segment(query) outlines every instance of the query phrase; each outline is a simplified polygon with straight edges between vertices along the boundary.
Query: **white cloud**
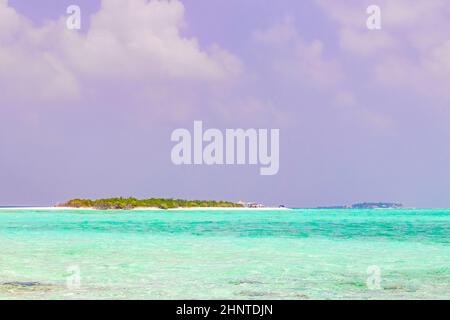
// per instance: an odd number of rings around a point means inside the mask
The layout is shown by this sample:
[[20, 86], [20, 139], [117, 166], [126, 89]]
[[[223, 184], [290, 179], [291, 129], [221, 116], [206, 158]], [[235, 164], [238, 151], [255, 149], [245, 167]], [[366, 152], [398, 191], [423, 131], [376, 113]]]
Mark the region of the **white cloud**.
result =
[[[393, 122], [386, 116], [376, 111], [366, 108], [358, 101], [353, 93], [348, 87], [348, 81], [341, 63], [336, 57], [331, 58], [326, 55], [323, 42], [317, 39], [310, 42], [304, 40], [297, 29], [293, 20], [286, 17], [283, 21], [263, 31], [254, 32], [253, 38], [256, 43], [264, 46], [264, 52], [268, 52], [269, 65], [272, 67], [271, 74], [275, 78], [287, 79], [295, 86], [306, 88], [313, 88], [330, 98], [330, 105], [337, 110], [344, 120], [358, 126], [362, 126], [378, 133], [382, 133], [393, 128]], [[264, 108], [270, 110], [269, 106]]]
[[381, 8], [382, 30], [368, 31], [364, 23], [367, 17], [365, 9], [373, 1], [357, 1], [353, 0], [344, 2], [316, 0], [329, 16], [339, 24], [338, 32], [340, 47], [347, 53], [364, 61], [369, 73], [373, 75], [373, 82], [378, 85], [392, 87], [396, 86], [411, 89], [421, 94], [439, 99], [450, 99], [450, 93], [447, 88], [450, 81], [450, 64], [449, 60], [450, 52], [450, 19], [450, 7], [446, 0], [379, 0], [377, 4]]
[[41, 27], [35, 26], [9, 6], [6, 0], [0, 0], [0, 93], [3, 99], [8, 98], [12, 101], [39, 99], [47, 100], [58, 99], [76, 99], [83, 92], [87, 84], [91, 85], [97, 81], [110, 81], [114, 79], [125, 86], [127, 82], [138, 82], [144, 87], [148, 87], [151, 83], [168, 81], [176, 88], [177, 81], [210, 83], [224, 81], [239, 75], [242, 67], [239, 59], [215, 45], [205, 49], [201, 49], [195, 38], [184, 37], [180, 32], [184, 23], [184, 7], [180, 1], [134, 0], [130, 1], [112, 0], [103, 0], [101, 10], [92, 17], [91, 26], [87, 33], [80, 33], [65, 28], [65, 16], [57, 21], [52, 21]]
[[366, 20], [368, 16], [366, 12], [366, 8], [373, 3], [350, 0], [351, 1], [342, 2], [322, 0], [317, 0], [318, 3], [331, 18], [339, 23], [339, 44], [342, 49], [356, 55], [367, 56], [380, 53], [381, 51], [395, 46], [395, 41], [389, 33], [384, 32], [385, 26], [385, 15], [384, 17], [385, 8], [381, 5], [382, 19], [382, 31], [376, 31], [368, 30], [366, 26]]
[[225, 78], [229, 75], [238, 73], [240, 68], [239, 61], [231, 55], [223, 51], [219, 55], [220, 49], [215, 47], [211, 49], [213, 54], [207, 51], [201, 50], [195, 38], [186, 38], [180, 35], [180, 29], [184, 22], [184, 8], [180, 1], [153, 1], [137, 0], [131, 1], [109, 0], [103, 2], [101, 11], [93, 17], [90, 30], [86, 36], [81, 35], [73, 49], [76, 54], [71, 56], [73, 62], [84, 72], [105, 75], [112, 73], [120, 66], [120, 72], [131, 75], [141, 77], [185, 78], [189, 79], [218, 80]]
[[375, 54], [379, 55], [383, 54], [383, 51], [394, 46], [395, 42], [393, 38], [388, 34], [381, 32], [377, 32], [356, 28], [347, 27], [343, 27], [339, 32], [339, 39], [340, 47], [349, 52], [357, 55], [366, 57]]
[[359, 103], [353, 93], [344, 90], [338, 92], [335, 97], [334, 105], [340, 112], [340, 114], [346, 121], [368, 129], [378, 134], [389, 134], [394, 130], [395, 126], [393, 120], [386, 115], [366, 107]]
[[323, 88], [333, 86], [343, 79], [343, 74], [339, 64], [336, 60], [330, 58], [326, 58], [324, 54], [324, 46], [322, 42], [318, 40], [307, 43], [300, 35], [297, 31], [293, 20], [286, 17], [283, 21], [263, 31], [258, 31], [254, 33], [253, 38], [255, 42], [266, 46], [265, 50], [271, 49], [275, 52], [272, 64], [274, 71], [294, 81], [298, 81], [305, 85]]

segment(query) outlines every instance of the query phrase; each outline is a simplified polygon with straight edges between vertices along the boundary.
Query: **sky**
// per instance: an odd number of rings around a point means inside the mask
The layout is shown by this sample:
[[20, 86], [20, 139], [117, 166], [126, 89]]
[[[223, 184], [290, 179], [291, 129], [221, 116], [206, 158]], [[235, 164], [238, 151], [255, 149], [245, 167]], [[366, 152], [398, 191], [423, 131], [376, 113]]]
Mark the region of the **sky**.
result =
[[[446, 0], [348, 0], [278, 0], [187, 0], [183, 1], [111, 0], [0, 0], [0, 205], [51, 205], [73, 198], [97, 198], [114, 196], [161, 197], [257, 201], [269, 205], [304, 207], [347, 204], [365, 201], [399, 202], [412, 207], [450, 207], [450, 18], [450, 6]], [[280, 171], [274, 176], [260, 176], [258, 166], [175, 166], [171, 160], [171, 134], [177, 127], [192, 130], [194, 120], [201, 120], [206, 128], [253, 128], [280, 129]], [[68, 30], [66, 7], [74, 4], [81, 8], [82, 30]], [[368, 30], [366, 8], [374, 3], [381, 8], [381, 30]]]

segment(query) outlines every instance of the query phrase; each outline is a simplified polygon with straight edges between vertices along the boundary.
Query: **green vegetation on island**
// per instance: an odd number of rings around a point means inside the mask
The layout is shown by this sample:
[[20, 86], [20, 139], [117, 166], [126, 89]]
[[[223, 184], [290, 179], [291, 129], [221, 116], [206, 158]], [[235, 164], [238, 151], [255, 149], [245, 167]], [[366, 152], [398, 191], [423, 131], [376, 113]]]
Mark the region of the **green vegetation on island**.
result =
[[102, 210], [114, 209], [121, 210], [130, 210], [136, 208], [154, 208], [167, 209], [184, 208], [207, 207], [227, 208], [242, 207], [244, 206], [241, 204], [225, 201], [213, 201], [191, 200], [169, 199], [158, 198], [142, 199], [142, 200], [130, 197], [131, 198], [112, 198], [92, 200], [86, 199], [74, 199], [58, 205], [58, 207], [85, 208], [92, 208]]

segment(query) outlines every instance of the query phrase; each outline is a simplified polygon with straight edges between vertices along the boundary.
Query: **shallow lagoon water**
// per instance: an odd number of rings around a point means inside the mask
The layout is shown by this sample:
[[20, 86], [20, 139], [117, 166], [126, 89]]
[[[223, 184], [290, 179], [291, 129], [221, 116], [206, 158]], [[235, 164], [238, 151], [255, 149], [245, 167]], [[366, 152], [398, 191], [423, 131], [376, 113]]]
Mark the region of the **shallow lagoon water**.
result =
[[[450, 299], [450, 210], [403, 210], [308, 209], [257, 211], [108, 211], [0, 209], [0, 299]], [[373, 286], [374, 270], [380, 270], [380, 290]]]

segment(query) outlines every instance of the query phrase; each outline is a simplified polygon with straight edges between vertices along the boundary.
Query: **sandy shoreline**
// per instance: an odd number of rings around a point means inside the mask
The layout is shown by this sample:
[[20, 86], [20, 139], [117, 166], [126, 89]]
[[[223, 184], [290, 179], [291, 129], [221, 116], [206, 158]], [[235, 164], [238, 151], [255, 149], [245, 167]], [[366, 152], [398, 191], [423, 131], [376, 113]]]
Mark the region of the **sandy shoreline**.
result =
[[[247, 207], [239, 208], [232, 208], [222, 207], [224, 208], [216, 207], [196, 207], [182, 208], [184, 207], [177, 208], [163, 209], [155, 207], [148, 207], [144, 208], [136, 208], [127, 210], [113, 209], [108, 209], [105, 211], [169, 211], [263, 211], [286, 210], [291, 210], [288, 208], [271, 207], [255, 208], [245, 208]], [[56, 211], [60, 210], [83, 211], [89, 210], [96, 211], [104, 211], [92, 208], [84, 208], [62, 207], [6, 207], [4, 208], [0, 208], [0, 210], [30, 210], [37, 211], [41, 210], [46, 211]]]

